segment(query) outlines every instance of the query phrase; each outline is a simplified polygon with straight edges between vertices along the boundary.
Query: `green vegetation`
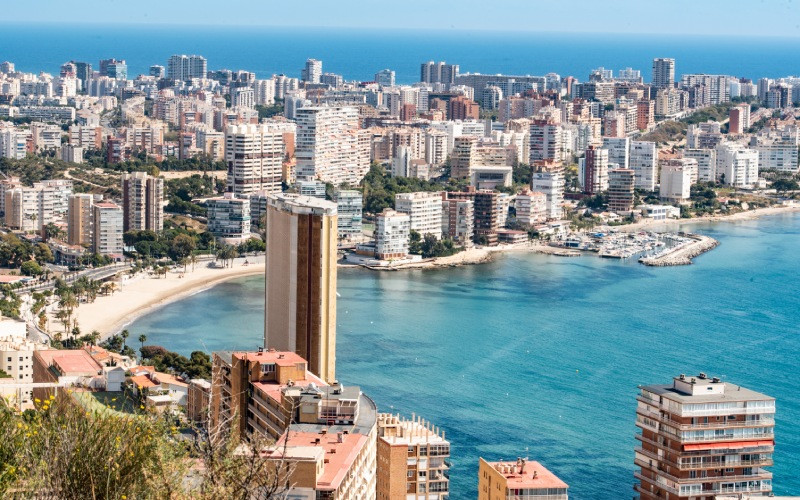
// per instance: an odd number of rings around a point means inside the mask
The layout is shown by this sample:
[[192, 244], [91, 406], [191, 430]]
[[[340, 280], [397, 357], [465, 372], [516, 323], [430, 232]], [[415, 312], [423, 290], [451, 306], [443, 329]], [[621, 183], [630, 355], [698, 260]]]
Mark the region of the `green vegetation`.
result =
[[212, 177], [204, 175], [195, 174], [190, 177], [165, 180], [165, 196], [168, 201], [168, 204], [165, 209], [167, 212], [205, 216], [207, 212], [206, 208], [191, 202], [195, 198], [215, 196], [224, 189], [224, 183], [221, 181], [217, 181]]
[[0, 297], [0, 314], [6, 317], [19, 318], [20, 314], [21, 299], [7, 287], [3, 287], [2, 292], [2, 297]]
[[32, 244], [29, 240], [22, 239], [11, 233], [0, 235], [0, 266], [11, 268], [19, 268], [28, 261], [32, 261], [39, 266], [49, 262], [53, 262], [54, 258], [52, 253], [47, 245], [43, 243]]
[[0, 498], [55, 498], [74, 500], [89, 498], [97, 500], [142, 499], [215, 500], [221, 498], [258, 499], [276, 499], [285, 497], [286, 478], [293, 471], [287, 462], [271, 460], [261, 451], [271, 443], [257, 436], [243, 443], [235, 433], [198, 428], [187, 434], [180, 433], [174, 416], [151, 413], [142, 406], [134, 406], [121, 395], [107, 407], [101, 399], [116, 399], [112, 393], [101, 394], [99, 399], [64, 392], [35, 402], [35, 409], [18, 414], [0, 398]]
[[717, 194], [715, 190], [716, 184], [712, 182], [701, 182], [691, 186], [690, 194], [691, 208], [683, 206], [681, 208], [681, 217], [684, 217], [684, 207], [689, 212], [697, 216], [708, 214], [713, 214], [715, 211], [720, 209], [720, 203], [717, 198]]
[[800, 185], [795, 179], [785, 178], [779, 178], [774, 181], [771, 186], [773, 188], [778, 192], [783, 192], [792, 191], [800, 189]]
[[169, 258], [177, 262], [192, 255], [196, 250], [207, 251], [213, 246], [214, 236], [207, 232], [199, 233], [192, 229], [183, 228], [169, 224], [165, 224], [165, 229], [160, 234], [150, 230], [136, 231], [129, 231], [123, 234], [123, 241], [126, 246], [133, 246], [138, 254], [145, 259], [156, 259]]
[[167, 350], [160, 346], [144, 346], [140, 349], [141, 357], [141, 364], [154, 366], [155, 370], [182, 376], [189, 379], [198, 378], [211, 379], [211, 359], [209, 355], [201, 351], [195, 351], [191, 353], [189, 358]]
[[126, 343], [129, 336], [129, 330], [124, 330], [119, 334], [113, 335], [100, 344], [101, 347], [111, 352], [117, 353], [134, 358], [136, 355], [135, 350]]
[[664, 143], [672, 141], [678, 141], [684, 138], [687, 128], [687, 124], [684, 122], [672, 121], [665, 121], [657, 125], [655, 129], [641, 137], [641, 141], [649, 141], [659, 143]]
[[57, 159], [45, 158], [29, 155], [25, 158], [19, 160], [7, 158], [0, 158], [0, 171], [9, 176], [17, 176], [24, 185], [31, 185], [36, 182], [48, 179], [63, 179], [67, 170], [73, 165]]
[[688, 117], [681, 119], [681, 122], [688, 124], [697, 124], [706, 122], [710, 120], [722, 122], [729, 118], [729, 110], [736, 104], [731, 102], [725, 103], [704, 108], [697, 111]]
[[460, 252], [464, 249], [456, 245], [452, 239], [448, 238], [437, 239], [433, 234], [425, 234], [423, 238], [418, 231], [410, 231], [409, 248], [409, 253], [420, 255], [424, 258], [431, 258], [451, 256]]
[[368, 213], [379, 213], [385, 208], [394, 208], [395, 194], [402, 193], [424, 191], [452, 191], [465, 189], [468, 184], [467, 180], [459, 181], [451, 179], [447, 182], [426, 181], [421, 179], [401, 177], [392, 177], [383, 166], [373, 162], [368, 173], [362, 181], [360, 186], [364, 193], [364, 211]]
[[276, 99], [276, 103], [270, 106], [258, 105], [254, 106], [258, 113], [259, 120], [270, 118], [274, 116], [283, 115], [284, 111], [284, 104], [283, 100]]

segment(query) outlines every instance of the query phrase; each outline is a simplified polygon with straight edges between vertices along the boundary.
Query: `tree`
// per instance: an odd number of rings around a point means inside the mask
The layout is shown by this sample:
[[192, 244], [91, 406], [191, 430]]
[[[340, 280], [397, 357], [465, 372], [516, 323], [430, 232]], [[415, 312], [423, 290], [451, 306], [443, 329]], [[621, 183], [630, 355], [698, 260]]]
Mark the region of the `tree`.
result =
[[43, 243], [38, 243], [34, 248], [34, 256], [36, 260], [40, 264], [54, 262], [54, 257], [48, 245]]
[[70, 291], [64, 291], [59, 302], [59, 307], [64, 313], [64, 319], [67, 321], [62, 321], [65, 326], [65, 332], [68, 331], [74, 309], [78, 307], [79, 302], [74, 292]]
[[172, 240], [171, 249], [172, 257], [176, 262], [187, 257], [192, 254], [196, 247], [196, 243], [193, 237], [186, 234], [179, 234]]
[[29, 276], [38, 276], [43, 274], [43, 270], [36, 261], [31, 260], [23, 263], [20, 269], [23, 274]]
[[141, 334], [138, 338], [139, 342], [141, 343], [142, 349], [144, 348], [144, 344], [147, 340], [147, 336], [145, 334]]
[[416, 230], [411, 230], [409, 237], [409, 253], [414, 254], [422, 254], [422, 243], [421, 245], [422, 240], [421, 235]]
[[800, 185], [796, 180], [788, 178], [780, 178], [775, 180], [772, 184], [772, 188], [776, 189], [777, 192], [781, 192], [794, 191], [800, 189]]

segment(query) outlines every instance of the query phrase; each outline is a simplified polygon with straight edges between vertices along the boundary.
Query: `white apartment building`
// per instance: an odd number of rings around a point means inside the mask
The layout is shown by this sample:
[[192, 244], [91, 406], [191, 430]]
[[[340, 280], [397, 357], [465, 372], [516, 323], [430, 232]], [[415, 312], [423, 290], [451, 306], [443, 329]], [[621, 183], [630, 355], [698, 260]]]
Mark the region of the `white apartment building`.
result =
[[24, 159], [27, 153], [27, 133], [12, 127], [0, 128], [0, 157], [15, 159]]
[[304, 67], [301, 72], [301, 79], [305, 82], [315, 84], [321, 83], [322, 69], [322, 61], [314, 59], [308, 59]]
[[797, 145], [786, 142], [778, 141], [760, 141], [754, 148], [758, 153], [758, 162], [759, 170], [774, 170], [782, 172], [798, 173], [798, 149]]
[[718, 179], [725, 184], [738, 188], [753, 188], [758, 180], [759, 170], [759, 156], [758, 151], [749, 148], [737, 143], [725, 142], [716, 147], [716, 174]]
[[269, 106], [275, 104], [276, 90], [276, 81], [273, 79], [267, 79], [265, 80], [256, 80], [253, 85], [255, 101], [255, 104], [260, 105]]
[[516, 196], [515, 202], [516, 218], [518, 222], [527, 225], [535, 225], [547, 221], [547, 197], [544, 193], [537, 191], [531, 191], [527, 189], [523, 189], [521, 193]]
[[92, 237], [93, 250], [96, 254], [122, 256], [123, 250], [123, 209], [113, 203], [107, 202], [102, 202], [93, 204], [93, 239]]
[[628, 167], [635, 172], [635, 187], [639, 189], [650, 191], [654, 191], [658, 180], [657, 149], [654, 142], [644, 141], [631, 141]]
[[400, 213], [390, 209], [386, 209], [376, 217], [375, 233], [376, 245], [376, 257], [382, 260], [401, 259], [407, 257], [409, 248], [410, 228], [410, 217], [408, 214]]
[[169, 58], [167, 65], [166, 72], [167, 79], [184, 81], [194, 79], [192, 78], [205, 79], [207, 76], [207, 61], [204, 57], [197, 55], [174, 55]]
[[439, 192], [414, 192], [412, 193], [400, 193], [395, 195], [395, 208], [397, 212], [408, 214], [410, 218], [410, 230], [418, 232], [422, 236], [430, 234], [441, 240], [442, 233], [441, 229], [442, 213], [442, 194]]
[[681, 203], [689, 199], [690, 195], [691, 179], [691, 172], [687, 169], [680, 165], [676, 164], [674, 165], [663, 165], [661, 171], [661, 179], [659, 193], [659, 197], [663, 200], [675, 203]]
[[362, 233], [363, 196], [361, 192], [353, 190], [337, 190], [334, 194], [334, 200], [337, 204], [338, 222], [338, 232], [339, 238], [344, 239], [359, 237]]
[[535, 120], [531, 123], [530, 130], [530, 164], [543, 160], [554, 160], [559, 161], [563, 160], [564, 150], [564, 143], [562, 126], [551, 120]]
[[213, 198], [207, 201], [208, 211], [208, 231], [215, 236], [224, 240], [237, 241], [249, 239], [251, 230], [250, 200], [245, 198], [237, 198], [231, 193], [226, 193], [223, 197]]
[[436, 130], [426, 130], [424, 137], [425, 160], [428, 165], [437, 166], [444, 164], [449, 153], [448, 148], [448, 137], [446, 133]]
[[297, 177], [313, 178], [338, 186], [344, 183], [356, 186], [368, 172], [370, 159], [369, 140], [362, 140], [367, 137], [360, 129], [357, 108], [347, 107], [322, 107], [310, 106], [298, 109], [296, 117], [297, 125], [295, 156], [297, 160]]
[[716, 182], [717, 178], [716, 171], [716, 150], [708, 148], [688, 148], [683, 150], [683, 157], [693, 159], [697, 161], [698, 175], [698, 182]]
[[626, 137], [604, 137], [603, 140], [602, 148], [608, 150], [608, 164], [616, 164], [616, 168], [629, 169], [629, 156], [630, 140]]
[[271, 193], [281, 193], [282, 168], [283, 164], [283, 135], [282, 131], [267, 124], [247, 124], [245, 125], [229, 125], [225, 131], [225, 159], [228, 167], [227, 186], [228, 191], [238, 195], [244, 195], [264, 191]]
[[675, 60], [671, 58], [657, 58], [653, 60], [652, 73], [652, 85], [657, 88], [661, 88], [672, 87], [675, 81]]
[[[46, 346], [29, 341], [24, 338], [3, 336], [0, 340], [0, 369], [10, 376], [13, 381], [18, 383], [29, 384], [33, 383], [33, 352]], [[4, 389], [0, 383], [0, 397], [8, 397], [14, 400], [12, 404], [27, 405], [32, 402], [32, 388]]]
[[5, 222], [8, 227], [24, 231], [41, 231], [44, 226], [62, 220], [68, 211], [68, 199], [72, 192], [72, 181], [61, 181], [46, 181], [35, 183], [33, 187], [17, 187], [7, 190], [4, 197]]
[[468, 248], [473, 246], [474, 228], [474, 200], [465, 200], [453, 199], [451, 200], [443, 200], [442, 205], [442, 235], [451, 239], [458, 244]]
[[532, 190], [544, 193], [546, 197], [546, 215], [548, 220], [560, 220], [563, 216], [563, 196], [565, 183], [564, 178], [563, 167], [559, 165], [548, 168], [540, 168], [534, 167], [531, 185]]

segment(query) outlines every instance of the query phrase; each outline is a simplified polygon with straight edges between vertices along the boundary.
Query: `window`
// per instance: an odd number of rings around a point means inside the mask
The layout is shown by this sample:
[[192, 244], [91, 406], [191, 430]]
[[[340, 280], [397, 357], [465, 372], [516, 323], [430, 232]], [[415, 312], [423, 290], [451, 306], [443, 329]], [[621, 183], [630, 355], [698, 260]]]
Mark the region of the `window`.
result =
[[274, 373], [275, 371], [276, 365], [273, 363], [263, 363], [265, 364], [261, 364], [261, 370], [262, 374]]

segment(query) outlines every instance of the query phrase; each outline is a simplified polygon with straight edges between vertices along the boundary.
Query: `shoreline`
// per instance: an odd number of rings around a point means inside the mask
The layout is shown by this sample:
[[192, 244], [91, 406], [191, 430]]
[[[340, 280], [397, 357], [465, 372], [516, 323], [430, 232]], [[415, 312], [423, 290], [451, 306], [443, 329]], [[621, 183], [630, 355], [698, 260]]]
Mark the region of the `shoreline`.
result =
[[[140, 274], [120, 283], [120, 290], [109, 296], [100, 296], [92, 303], [81, 303], [75, 311], [74, 317], [84, 336], [94, 330], [100, 331], [102, 341], [111, 337], [139, 318], [171, 303], [178, 301], [230, 280], [264, 273], [264, 256], [236, 258], [232, 267], [223, 268], [197, 267], [193, 272], [189, 266], [185, 274], [180, 270], [170, 271], [165, 278], [154, 277], [149, 274]], [[53, 333], [58, 332], [61, 325], [52, 318], [50, 324]], [[246, 266], [242, 265], [246, 259], [250, 263]]]
[[[121, 283], [120, 290], [109, 296], [98, 296], [94, 303], [82, 303], [75, 311], [75, 316], [83, 336], [97, 329], [104, 340], [118, 333], [134, 321], [162, 307], [231, 280], [264, 273], [264, 256], [236, 258], [232, 267], [224, 268], [197, 267], [193, 272], [190, 268], [181, 279], [182, 271], [171, 271], [166, 278], [156, 278], [149, 275], [140, 274]], [[391, 268], [372, 268], [356, 265], [338, 265], [344, 269], [353, 268], [383, 271], [428, 270], [481, 264], [493, 261], [498, 254], [526, 252], [569, 257], [581, 253], [540, 244], [526, 243], [493, 247], [472, 248], [454, 255]], [[798, 212], [800, 205], [769, 207], [738, 213], [728, 216], [715, 216], [692, 219], [674, 219], [663, 221], [646, 220], [629, 225], [616, 227], [619, 231], [665, 230], [686, 224], [730, 222], [754, 220], [766, 216]], [[50, 323], [52, 334], [61, 331], [60, 324], [51, 316]], [[243, 265], [245, 259], [249, 262], [248, 267]]]

